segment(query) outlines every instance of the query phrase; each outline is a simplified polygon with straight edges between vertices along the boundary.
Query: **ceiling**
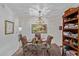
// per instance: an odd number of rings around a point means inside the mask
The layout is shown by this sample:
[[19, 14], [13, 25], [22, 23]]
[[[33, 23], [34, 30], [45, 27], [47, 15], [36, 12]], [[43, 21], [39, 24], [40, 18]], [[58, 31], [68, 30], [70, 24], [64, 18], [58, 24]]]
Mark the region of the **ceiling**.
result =
[[[53, 16], [62, 15], [65, 10], [72, 7], [78, 7], [79, 4], [75, 4], [71, 3], [71, 4], [66, 3], [68, 4], [64, 3], [6, 3], [7, 6], [13, 11], [16, 16], [21, 17], [25, 17], [23, 18], [30, 17], [36, 17], [35, 14], [38, 15], [35, 13], [33, 13], [33, 10], [31, 11], [28, 9], [33, 9], [39, 11], [37, 10], [39, 9], [43, 10], [43, 8], [46, 8], [50, 11], [46, 13], [47, 12], [43, 12], [47, 14], [44, 15], [44, 17], [48, 17], [48, 18]], [[32, 12], [31, 14], [29, 13]], [[31, 15], [32, 14], [34, 15]]]

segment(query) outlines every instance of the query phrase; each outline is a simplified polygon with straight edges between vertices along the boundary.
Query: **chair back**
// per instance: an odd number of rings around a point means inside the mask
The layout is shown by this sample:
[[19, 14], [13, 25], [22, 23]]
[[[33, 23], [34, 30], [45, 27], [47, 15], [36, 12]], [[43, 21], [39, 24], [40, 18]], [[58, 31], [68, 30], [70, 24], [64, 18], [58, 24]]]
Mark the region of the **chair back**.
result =
[[27, 45], [27, 37], [25, 36], [24, 35], [21, 39], [21, 40], [23, 47], [26, 43]]
[[51, 44], [51, 42], [53, 38], [53, 36], [48, 35], [46, 43], [49, 44]]

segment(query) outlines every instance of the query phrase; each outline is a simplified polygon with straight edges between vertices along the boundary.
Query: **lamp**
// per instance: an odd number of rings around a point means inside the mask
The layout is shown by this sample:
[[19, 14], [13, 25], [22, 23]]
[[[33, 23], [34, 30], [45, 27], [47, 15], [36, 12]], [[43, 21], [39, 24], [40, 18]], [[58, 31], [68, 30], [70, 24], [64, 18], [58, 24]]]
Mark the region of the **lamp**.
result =
[[18, 30], [19, 30], [19, 34], [21, 34], [22, 28], [23, 27], [19, 27]]
[[19, 27], [19, 32], [23, 31], [22, 30], [22, 27]]

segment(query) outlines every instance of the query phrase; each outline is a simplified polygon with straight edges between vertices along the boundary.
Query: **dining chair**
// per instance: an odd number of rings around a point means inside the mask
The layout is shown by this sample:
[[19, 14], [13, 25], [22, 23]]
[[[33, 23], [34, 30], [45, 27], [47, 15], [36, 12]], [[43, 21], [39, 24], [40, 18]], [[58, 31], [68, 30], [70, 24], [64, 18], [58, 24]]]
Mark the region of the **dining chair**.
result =
[[53, 38], [53, 36], [48, 35], [46, 42], [47, 44], [51, 45], [51, 42]]
[[27, 38], [28, 37], [24, 36], [20, 38], [22, 45], [23, 50], [23, 54], [24, 56], [27, 49], [26, 47], [27, 45]]

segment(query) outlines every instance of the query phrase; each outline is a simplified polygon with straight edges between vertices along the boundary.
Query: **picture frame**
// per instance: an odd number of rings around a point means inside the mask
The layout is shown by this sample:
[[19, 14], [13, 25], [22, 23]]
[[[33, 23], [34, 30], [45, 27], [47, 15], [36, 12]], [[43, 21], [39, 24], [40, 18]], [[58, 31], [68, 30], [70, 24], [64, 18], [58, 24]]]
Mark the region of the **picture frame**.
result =
[[47, 33], [47, 24], [39, 24], [41, 25], [37, 24], [32, 24], [32, 33], [38, 33], [36, 32], [43, 33]]
[[6, 20], [5, 21], [5, 35], [8, 34], [13, 34], [14, 32], [14, 22]]

